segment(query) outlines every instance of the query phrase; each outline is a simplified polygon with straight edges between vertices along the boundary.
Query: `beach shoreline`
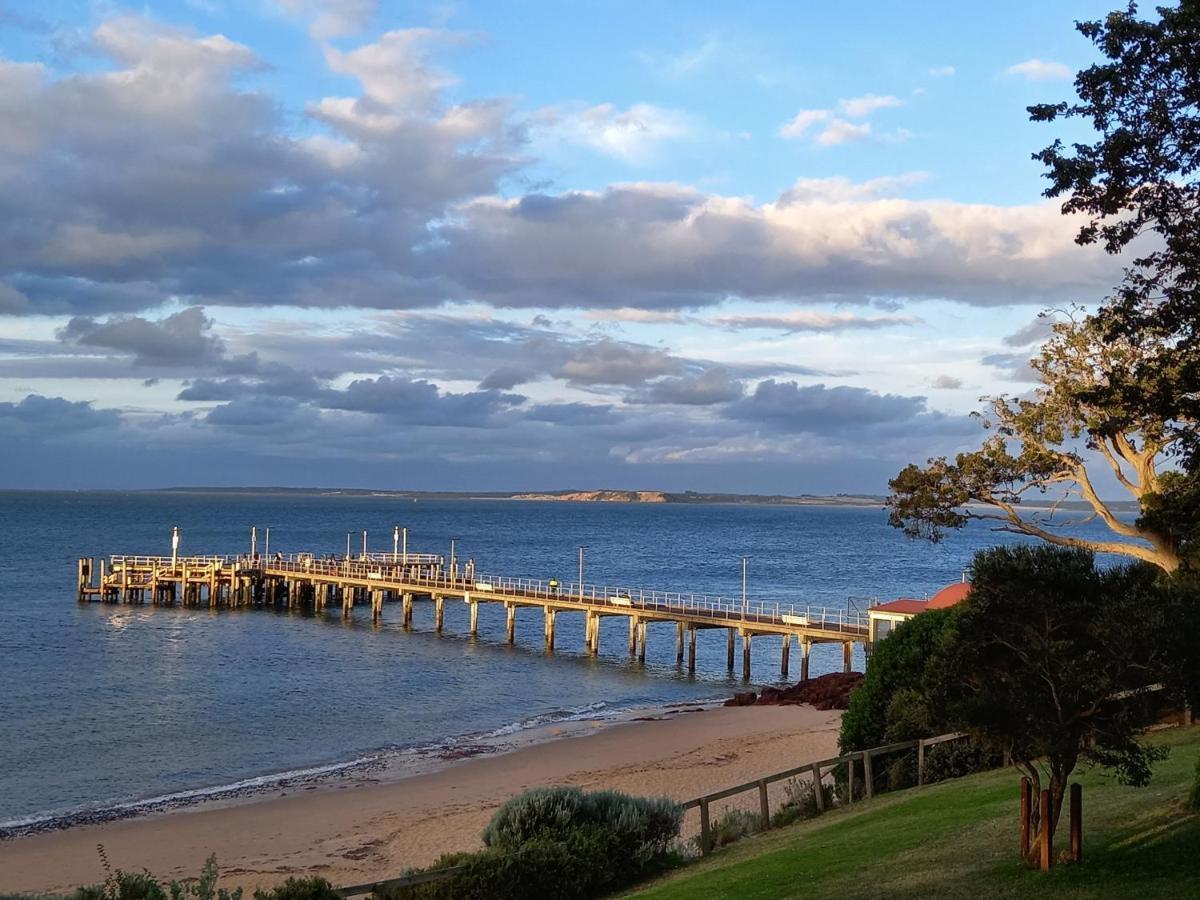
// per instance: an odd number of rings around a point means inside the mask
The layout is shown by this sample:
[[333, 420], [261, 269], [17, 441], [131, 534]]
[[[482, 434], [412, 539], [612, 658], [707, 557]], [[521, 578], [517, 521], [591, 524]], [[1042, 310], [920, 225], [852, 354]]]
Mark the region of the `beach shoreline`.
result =
[[53, 892], [103, 880], [96, 844], [103, 844], [114, 866], [134, 870], [146, 868], [163, 878], [195, 877], [208, 854], [216, 852], [224, 886], [266, 887], [293, 875], [322, 875], [337, 885], [391, 877], [409, 866], [427, 865], [446, 852], [478, 848], [480, 832], [497, 806], [527, 787], [567, 783], [590, 789], [611, 788], [681, 800], [833, 754], [841, 714], [802, 706], [727, 708], [704, 703], [678, 703], [620, 711], [619, 715], [559, 721], [455, 745], [442, 755], [416, 760], [397, 757], [359, 769], [279, 782], [264, 790], [245, 789], [207, 796], [198, 801], [149, 805], [131, 815], [32, 832], [0, 841], [0, 891]]

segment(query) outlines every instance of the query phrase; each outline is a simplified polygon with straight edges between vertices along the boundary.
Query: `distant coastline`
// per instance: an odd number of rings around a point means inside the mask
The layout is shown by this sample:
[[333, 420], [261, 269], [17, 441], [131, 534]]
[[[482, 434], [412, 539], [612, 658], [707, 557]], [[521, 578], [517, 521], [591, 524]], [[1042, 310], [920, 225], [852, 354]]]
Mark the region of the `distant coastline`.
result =
[[866, 494], [802, 495], [769, 495], [686, 491], [676, 492], [651, 490], [571, 489], [544, 491], [505, 491], [493, 492], [415, 491], [350, 488], [300, 488], [263, 486], [238, 487], [173, 486], [145, 491], [154, 493], [319, 496], [377, 497], [388, 499], [415, 500], [495, 500], [563, 502], [782, 505], [831, 505], [865, 507], [883, 507], [885, 500], [883, 496]]

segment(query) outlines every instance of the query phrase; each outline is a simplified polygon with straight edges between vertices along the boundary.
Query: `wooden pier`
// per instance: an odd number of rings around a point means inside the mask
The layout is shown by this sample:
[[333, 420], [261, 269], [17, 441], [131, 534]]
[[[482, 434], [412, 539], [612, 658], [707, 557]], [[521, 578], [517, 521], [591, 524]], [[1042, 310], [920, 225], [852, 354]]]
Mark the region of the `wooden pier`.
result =
[[463, 601], [470, 606], [470, 634], [477, 634], [480, 604], [499, 604], [505, 608], [507, 643], [514, 643], [518, 610], [542, 611], [546, 650], [554, 650], [557, 615], [561, 613], [583, 613], [586, 652], [599, 654], [602, 619], [617, 616], [628, 620], [628, 654], [644, 662], [649, 627], [674, 627], [677, 664], [695, 672], [698, 632], [703, 629], [723, 629], [727, 632], [726, 661], [729, 672], [735, 671], [736, 646], [740, 638], [743, 679], [751, 678], [751, 649], [754, 638], [780, 639], [780, 676], [788, 678], [792, 643], [800, 648], [800, 679], [808, 679], [810, 654], [815, 643], [841, 643], [844, 671], [850, 671], [854, 644], [868, 645], [867, 616], [845, 610], [713, 597], [703, 594], [643, 590], [573, 583], [560, 586], [550, 581], [477, 574], [471, 561], [464, 567], [433, 554], [374, 553], [344, 558], [278, 553], [273, 556], [113, 556], [106, 559], [81, 558], [78, 562], [78, 600], [114, 603], [224, 607], [277, 605], [323, 612], [339, 605], [343, 616], [352, 616], [355, 606], [370, 606], [373, 619], [380, 619], [387, 601], [401, 604], [403, 626], [412, 626], [415, 600], [431, 601], [436, 631], [442, 632], [446, 599]]

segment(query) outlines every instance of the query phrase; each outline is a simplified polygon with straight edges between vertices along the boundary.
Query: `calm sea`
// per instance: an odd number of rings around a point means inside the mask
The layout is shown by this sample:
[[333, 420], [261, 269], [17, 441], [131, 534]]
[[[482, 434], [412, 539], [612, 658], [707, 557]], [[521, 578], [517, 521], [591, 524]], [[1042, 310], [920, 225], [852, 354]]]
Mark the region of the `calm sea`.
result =
[[[561, 615], [553, 659], [543, 653], [540, 615], [518, 616], [517, 646], [505, 645], [503, 609], [482, 606], [478, 639], [469, 638], [465, 605], [448, 603], [444, 634], [433, 633], [431, 608], [419, 602], [412, 631], [399, 627], [399, 606], [388, 605], [379, 627], [361, 609], [347, 622], [335, 610], [323, 616], [267, 610], [206, 610], [77, 604], [74, 593], [75, 559], [121, 552], [170, 554], [170, 526], [181, 526], [183, 553], [244, 553], [251, 524], [271, 529], [271, 549], [344, 552], [347, 532], [367, 531], [372, 550], [390, 550], [393, 524], [408, 526], [411, 551], [447, 553], [453, 537], [460, 559], [475, 558], [479, 572], [573, 580], [582, 544], [587, 582], [740, 595], [741, 555], [748, 555], [748, 593], [755, 599], [866, 607], [866, 597], [922, 596], [956, 580], [975, 549], [1006, 537], [978, 527], [936, 546], [908, 540], [887, 525], [884, 511], [866, 508], [660, 505], [490, 501], [406, 501], [367, 497], [185, 495], [164, 493], [0, 493], [0, 825], [347, 761], [387, 751], [423, 747], [557, 717], [592, 716], [643, 705], [726, 696], [742, 682], [727, 677], [723, 633], [701, 632], [696, 676], [675, 669], [674, 629], [650, 629], [646, 666], [629, 661], [623, 620], [608, 620], [597, 659], [584, 656], [582, 616]], [[778, 669], [778, 640], [755, 643], [754, 678], [769, 681]], [[840, 667], [840, 646], [814, 650], [812, 674]]]

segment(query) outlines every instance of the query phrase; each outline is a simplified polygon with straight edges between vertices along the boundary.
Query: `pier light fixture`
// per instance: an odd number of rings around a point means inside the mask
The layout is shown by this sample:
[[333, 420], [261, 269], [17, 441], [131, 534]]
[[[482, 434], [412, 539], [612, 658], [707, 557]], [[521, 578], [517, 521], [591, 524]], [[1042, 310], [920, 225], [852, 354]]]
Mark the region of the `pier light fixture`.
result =
[[584, 592], [583, 582], [584, 574], [584, 561], [585, 547], [581, 545], [578, 549], [578, 580], [579, 596], [582, 601]]
[[180, 542], [180, 531], [178, 525], [172, 527], [172, 537], [171, 541], [172, 553], [172, 568], [176, 567], [178, 555], [178, 550]]
[[448, 573], [451, 580], [453, 580], [456, 576], [457, 563], [456, 556], [456, 546], [457, 538], [450, 538], [450, 544], [449, 567]]
[[348, 532], [346, 536], [346, 552], [345, 556], [346, 560], [349, 560], [351, 555], [351, 543], [352, 533]]
[[366, 560], [368, 556], [368, 540], [367, 531], [363, 529], [362, 536], [362, 556], [363, 560]]
[[256, 526], [252, 525], [250, 531], [250, 555], [252, 560], [257, 554], [257, 539]]
[[742, 596], [742, 619], [745, 620], [747, 613], [748, 604], [747, 595], [747, 566], [748, 560], [753, 557], [744, 554], [741, 558], [741, 574], [742, 582], [741, 586]]
[[400, 533], [399, 525], [395, 525], [393, 531], [393, 563], [397, 562], [398, 558], [398, 549]]
[[264, 549], [264, 557], [269, 559], [270, 553], [269, 549], [270, 533], [270, 529], [268, 526], [265, 530]]
[[402, 559], [405, 564], [407, 564], [407, 558], [408, 530], [406, 526], [401, 529], [402, 553]]

